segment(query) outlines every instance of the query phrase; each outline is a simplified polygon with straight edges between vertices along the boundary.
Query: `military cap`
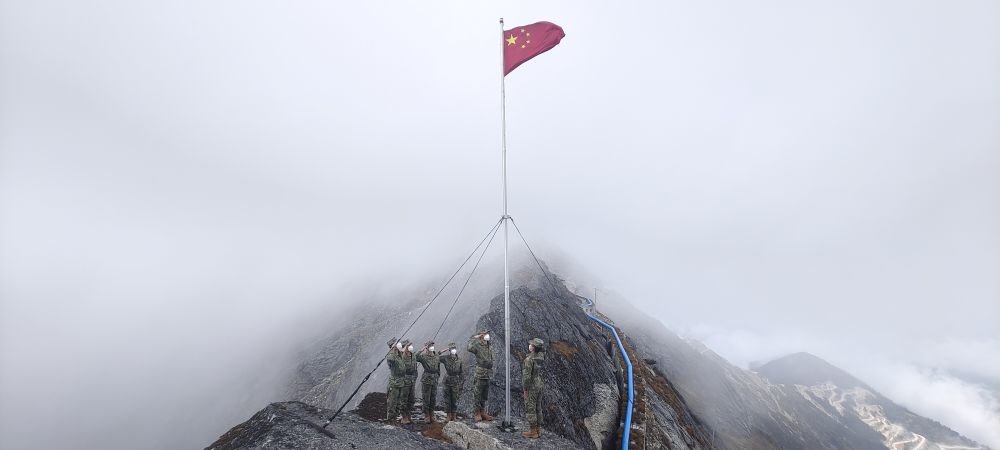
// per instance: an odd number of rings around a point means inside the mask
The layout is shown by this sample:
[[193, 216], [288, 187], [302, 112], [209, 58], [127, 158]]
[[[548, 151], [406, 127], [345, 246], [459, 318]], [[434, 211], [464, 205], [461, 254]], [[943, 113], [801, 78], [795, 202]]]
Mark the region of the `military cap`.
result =
[[391, 347], [392, 346], [394, 346], [397, 341], [398, 340], [394, 337], [389, 340], [388, 339], [387, 345]]
[[536, 347], [540, 347], [544, 346], [544, 342], [542, 339], [538, 338], [534, 338], [528, 342]]
[[456, 343], [452, 342], [453, 343], [449, 343], [448, 346], [449, 350], [451, 348], [457, 348], [457, 347]]

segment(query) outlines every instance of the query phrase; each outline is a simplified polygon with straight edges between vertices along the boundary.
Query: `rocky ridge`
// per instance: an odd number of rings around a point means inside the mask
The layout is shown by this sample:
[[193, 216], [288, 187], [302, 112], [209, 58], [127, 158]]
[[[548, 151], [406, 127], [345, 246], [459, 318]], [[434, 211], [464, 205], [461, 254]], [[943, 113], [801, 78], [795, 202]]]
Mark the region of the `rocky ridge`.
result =
[[[512, 422], [520, 429], [526, 428], [522, 420], [524, 410], [520, 381], [521, 364], [530, 338], [539, 337], [547, 343], [545, 390], [543, 397], [543, 439], [549, 439], [544, 445], [521, 438], [519, 433], [495, 433], [491, 426], [458, 421], [443, 426], [438, 444], [478, 447], [489, 441], [488, 448], [520, 447], [604, 449], [619, 446], [627, 387], [623, 359], [612, 336], [583, 312], [579, 298], [551, 273], [543, 274], [536, 268], [514, 274], [525, 283], [511, 290], [511, 394], [510, 405]], [[354, 325], [334, 333], [317, 344], [304, 358], [297, 375], [290, 385], [289, 396], [303, 403], [270, 405], [269, 410], [284, 409], [308, 416], [313, 403], [318, 411], [328, 411], [339, 406], [357, 383], [378, 361], [388, 339], [424, 305], [410, 301], [408, 306], [362, 313]], [[456, 341], [462, 350], [467, 368], [474, 367], [473, 357], [464, 351], [468, 336], [481, 329], [491, 330], [495, 366], [487, 409], [501, 420], [505, 402], [503, 351], [507, 338], [504, 334], [503, 295], [484, 296], [488, 289], [466, 299], [456, 307], [454, 317], [442, 326], [439, 342]], [[708, 432], [687, 408], [680, 394], [668, 383], [636, 384], [643, 392], [644, 405], [651, 405], [641, 421], [653, 448], [706, 449]], [[277, 438], [269, 441], [242, 437], [255, 435], [250, 430], [272, 427], [273, 431], [257, 431], [262, 436], [280, 435], [287, 439], [290, 432], [260, 421], [262, 412], [224, 435], [214, 446], [220, 448], [285, 448], [271, 444], [287, 442]], [[349, 432], [383, 432], [382, 423], [374, 417], [368, 419], [351, 412], [342, 415]], [[365, 384], [349, 409], [359, 407], [361, 399], [385, 391], [384, 367]], [[417, 325], [407, 338], [419, 342], [440, 324], [433, 320]], [[458, 408], [467, 414], [471, 411], [471, 377], [467, 376]], [[296, 429], [318, 439], [314, 430], [297, 418]], [[415, 431], [395, 426], [393, 431]], [[267, 446], [257, 447], [260, 442], [270, 442]], [[368, 428], [360, 426], [365, 420], [370, 424]]]
[[[387, 425], [383, 416], [386, 369], [378, 370], [349, 406], [355, 411], [344, 413], [330, 426], [332, 435], [316, 427], [333, 408], [339, 406], [384, 352], [385, 341], [405, 326], [424, 305], [417, 301], [403, 302], [403, 307], [381, 307], [358, 311], [353, 325], [330, 334], [304, 353], [296, 378], [289, 384], [289, 396], [301, 401], [272, 404], [223, 436], [211, 447], [222, 449], [265, 448], [569, 448], [602, 449], [620, 446], [627, 391], [623, 358], [609, 332], [585, 315], [580, 300], [561, 279], [538, 271], [520, 271], [515, 278], [526, 282], [511, 291], [511, 416], [516, 427], [524, 429], [519, 369], [530, 337], [539, 337], [548, 342], [543, 403], [543, 440], [530, 442], [516, 433], [502, 433], [492, 424], [474, 424], [466, 418], [440, 425]], [[882, 449], [905, 450], [923, 448], [948, 450], [984, 448], [937, 423], [899, 407], [847, 373], [809, 355], [795, 355], [759, 367], [755, 372], [736, 367], [698, 342], [683, 339], [621, 300], [612, 299], [599, 305], [615, 319], [593, 312], [616, 327], [634, 367], [635, 400], [629, 448], [643, 449]], [[503, 303], [499, 279], [492, 285], [475, 292], [456, 307], [455, 316], [441, 326], [438, 342], [457, 341], [469, 369], [475, 364], [464, 348], [468, 336], [481, 329], [491, 330], [495, 368], [487, 409], [499, 417], [504, 409], [503, 349], [505, 345]], [[440, 321], [418, 324], [407, 337], [417, 342], [436, 331]], [[458, 408], [467, 414], [471, 411], [471, 377], [467, 376]]]

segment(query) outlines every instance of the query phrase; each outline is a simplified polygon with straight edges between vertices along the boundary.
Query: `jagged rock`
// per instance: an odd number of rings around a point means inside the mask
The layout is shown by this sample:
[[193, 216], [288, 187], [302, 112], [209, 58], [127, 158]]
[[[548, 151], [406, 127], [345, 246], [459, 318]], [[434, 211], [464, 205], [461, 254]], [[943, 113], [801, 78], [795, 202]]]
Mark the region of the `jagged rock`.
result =
[[453, 421], [446, 424], [443, 429], [444, 435], [453, 443], [459, 447], [471, 450], [502, 450], [525, 449], [576, 449], [581, 448], [571, 441], [544, 431], [539, 439], [524, 439], [518, 431], [512, 432], [503, 432], [493, 424], [487, 423], [480, 423], [472, 425], [468, 423], [459, 421]]
[[597, 406], [595, 413], [591, 416], [585, 418], [584, 423], [589, 432], [596, 448], [603, 448], [614, 439], [619, 422], [618, 416], [620, 400], [621, 400], [618, 389], [613, 384], [594, 384], [594, 391], [595, 403]]
[[368, 421], [352, 413], [343, 413], [327, 429], [321, 428], [333, 411], [314, 407], [301, 402], [294, 401], [271, 404], [243, 423], [234, 427], [209, 446], [208, 450], [263, 449], [306, 449], [315, 450], [384, 448], [389, 449], [450, 449], [455, 447], [400, 428]]

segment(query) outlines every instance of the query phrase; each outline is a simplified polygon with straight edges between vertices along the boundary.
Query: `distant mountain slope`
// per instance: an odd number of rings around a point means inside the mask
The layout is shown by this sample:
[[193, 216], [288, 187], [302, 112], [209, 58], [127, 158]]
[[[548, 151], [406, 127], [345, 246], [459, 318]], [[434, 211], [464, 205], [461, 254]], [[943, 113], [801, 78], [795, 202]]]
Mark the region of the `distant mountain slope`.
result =
[[834, 418], [858, 418], [884, 437], [883, 441], [888, 447], [899, 450], [914, 449], [955, 449], [986, 448], [937, 422], [915, 414], [887, 398], [848, 373], [811, 354], [797, 353], [767, 363], [757, 368], [758, 373], [774, 383], [794, 386], [801, 395]]
[[816, 385], [831, 382], [842, 388], [862, 387], [871, 390], [868, 386], [853, 376], [846, 372], [809, 353], [799, 352], [777, 359], [757, 367], [755, 371], [773, 383], [782, 384]]
[[[894, 450], [929, 448], [936, 442], [944, 445], [937, 448], [984, 448], [936, 422], [914, 414], [888, 400], [848, 373], [808, 354], [796, 354], [761, 367], [757, 373], [734, 366], [699, 342], [682, 339], [642, 312], [634, 309], [627, 301], [617, 299], [604, 301], [604, 309], [616, 311], [619, 326], [628, 332], [640, 354], [653, 361], [681, 393], [696, 416], [713, 430], [712, 442], [715, 447], [734, 449], [883, 449], [892, 444]], [[926, 440], [907, 435], [900, 430], [917, 430]]]

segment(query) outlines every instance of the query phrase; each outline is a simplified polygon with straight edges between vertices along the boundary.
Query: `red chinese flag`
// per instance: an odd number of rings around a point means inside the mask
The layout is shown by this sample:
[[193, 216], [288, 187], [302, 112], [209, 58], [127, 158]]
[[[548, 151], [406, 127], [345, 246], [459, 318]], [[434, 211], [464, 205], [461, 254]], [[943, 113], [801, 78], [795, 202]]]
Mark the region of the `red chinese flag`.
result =
[[504, 75], [508, 74], [523, 63], [547, 51], [557, 45], [565, 35], [562, 28], [552, 23], [543, 21], [528, 25], [505, 30], [503, 35], [504, 41]]

